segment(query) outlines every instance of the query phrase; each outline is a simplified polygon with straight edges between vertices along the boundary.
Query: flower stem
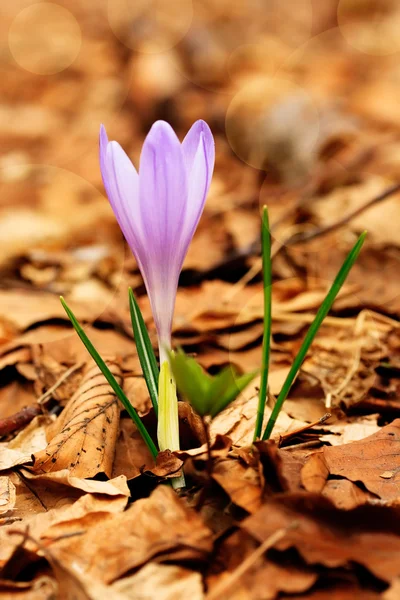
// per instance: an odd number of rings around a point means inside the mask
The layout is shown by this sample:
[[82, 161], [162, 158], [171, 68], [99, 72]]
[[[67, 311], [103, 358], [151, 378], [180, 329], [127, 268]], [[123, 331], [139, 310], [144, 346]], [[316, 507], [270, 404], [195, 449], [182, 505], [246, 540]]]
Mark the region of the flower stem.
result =
[[[180, 449], [179, 430], [178, 405], [175, 381], [171, 372], [168, 360], [164, 360], [161, 365], [159, 380], [158, 407], [159, 407], [158, 418], [158, 431], [157, 429], [159, 447], [161, 451], [166, 450], [175, 451]], [[171, 479], [172, 484], [175, 489], [185, 487], [185, 480], [183, 474], [182, 476]]]

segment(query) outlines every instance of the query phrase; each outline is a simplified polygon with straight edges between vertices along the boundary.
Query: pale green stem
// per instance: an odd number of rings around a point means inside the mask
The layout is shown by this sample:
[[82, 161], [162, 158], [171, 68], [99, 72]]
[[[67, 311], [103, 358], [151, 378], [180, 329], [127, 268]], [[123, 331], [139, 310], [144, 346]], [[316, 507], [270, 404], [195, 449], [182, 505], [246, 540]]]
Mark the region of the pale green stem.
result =
[[[170, 367], [168, 357], [168, 349], [164, 345], [160, 343], [160, 370], [158, 396], [158, 428], [157, 432], [160, 451], [168, 450], [175, 451], [180, 449], [179, 430], [178, 406], [176, 386]], [[183, 474], [182, 476], [171, 479], [172, 484], [175, 489], [185, 487], [185, 480]]]

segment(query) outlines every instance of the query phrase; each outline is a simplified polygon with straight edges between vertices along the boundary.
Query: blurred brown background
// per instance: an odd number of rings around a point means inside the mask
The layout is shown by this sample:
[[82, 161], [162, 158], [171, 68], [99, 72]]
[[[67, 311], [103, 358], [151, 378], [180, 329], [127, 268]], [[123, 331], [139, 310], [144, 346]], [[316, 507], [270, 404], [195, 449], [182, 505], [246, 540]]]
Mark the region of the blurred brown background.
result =
[[[216, 170], [205, 213], [185, 265], [184, 283], [190, 284], [217, 277], [231, 282], [241, 278], [254, 263], [259, 227], [259, 206], [269, 203], [274, 239], [284, 247], [275, 259], [275, 279], [322, 277], [329, 281], [360, 230], [369, 229], [368, 247], [352, 277], [358, 286], [355, 303], [378, 307], [393, 315], [398, 308], [399, 208], [396, 195], [371, 208], [346, 225], [308, 243], [287, 244], [293, 235], [318, 231], [351, 213], [398, 180], [400, 160], [400, 4], [394, 0], [285, 0], [241, 0], [107, 1], [67, 0], [59, 3], [4, 0], [0, 6], [1, 55], [0, 134], [0, 261], [3, 311], [15, 308], [22, 291], [26, 303], [30, 292], [41, 292], [42, 310], [59, 317], [57, 294], [63, 293], [72, 301], [91, 304], [91, 314], [100, 314], [116, 294], [126, 295], [126, 282], [140, 287], [140, 279], [104, 195], [98, 163], [98, 130], [103, 122], [111, 139], [117, 139], [137, 164], [143, 138], [154, 120], [167, 119], [182, 137], [196, 118], [207, 119], [216, 137], [217, 153]], [[34, 296], [35, 316], [21, 320], [25, 326], [40, 319], [41, 310]]]

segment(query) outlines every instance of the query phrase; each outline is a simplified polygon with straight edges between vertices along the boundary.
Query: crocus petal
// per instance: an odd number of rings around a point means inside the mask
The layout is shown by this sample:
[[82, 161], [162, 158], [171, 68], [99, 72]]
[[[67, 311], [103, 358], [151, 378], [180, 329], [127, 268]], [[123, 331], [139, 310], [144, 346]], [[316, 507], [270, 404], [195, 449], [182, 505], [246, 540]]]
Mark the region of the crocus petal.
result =
[[143, 227], [146, 233], [152, 241], [158, 242], [159, 249], [165, 255], [166, 251], [171, 250], [180, 233], [186, 210], [187, 202], [187, 177], [183, 157], [181, 145], [174, 131], [168, 123], [158, 120], [152, 127], [145, 140], [140, 159], [139, 176], [140, 202], [142, 215]]
[[182, 252], [183, 256], [181, 266], [191, 240], [196, 229], [203, 210], [213, 171], [215, 158], [215, 149], [213, 137], [207, 124], [203, 121], [199, 120], [191, 127], [182, 144], [182, 148], [189, 181], [187, 208], [185, 219], [182, 230], [181, 238]]
[[194, 165], [199, 146], [200, 140], [203, 139], [203, 158], [206, 165], [207, 177], [206, 181], [207, 189], [208, 190], [211, 180], [213, 172], [215, 159], [215, 146], [213, 136], [207, 123], [202, 120], [197, 120], [192, 126], [185, 137], [182, 143], [182, 147], [187, 170], [189, 174], [189, 178]]
[[124, 236], [141, 266], [141, 256], [143, 252], [143, 239], [141, 235], [139, 197], [139, 180], [137, 172], [129, 158], [117, 142], [108, 142], [104, 127], [100, 134], [100, 163], [103, 180], [109, 200]]
[[139, 194], [143, 237], [147, 240], [146, 253], [148, 266], [145, 281], [158, 331], [160, 345], [169, 343], [175, 299], [182, 258], [180, 254], [182, 229], [187, 208], [188, 188], [186, 171], [181, 145], [172, 128], [167, 123], [160, 121], [154, 124], [145, 140], [140, 159], [139, 178]]

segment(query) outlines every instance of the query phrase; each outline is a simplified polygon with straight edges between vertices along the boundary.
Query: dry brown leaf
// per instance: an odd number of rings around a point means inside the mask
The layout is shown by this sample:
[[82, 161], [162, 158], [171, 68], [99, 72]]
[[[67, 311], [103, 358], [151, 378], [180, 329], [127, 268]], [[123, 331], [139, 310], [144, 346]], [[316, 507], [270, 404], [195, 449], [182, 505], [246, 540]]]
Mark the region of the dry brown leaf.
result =
[[179, 459], [176, 455], [169, 450], [165, 450], [158, 453], [156, 460], [156, 464], [153, 468], [145, 470], [144, 474], [148, 475], [152, 475], [156, 477], [162, 478], [169, 477], [175, 477], [181, 474], [181, 468], [183, 464], [183, 461]]
[[9, 442], [0, 443], [0, 470], [5, 470], [15, 466], [30, 463], [33, 461], [32, 455], [46, 447], [46, 426], [47, 418], [40, 416], [34, 418], [28, 426]]
[[327, 447], [323, 448], [324, 459], [331, 475], [343, 477], [354, 482], [360, 481], [367, 489], [383, 500], [388, 501], [398, 500], [400, 496], [399, 482], [400, 478], [400, 456], [397, 451], [400, 435], [400, 418], [389, 424], [376, 433], [362, 440], [337, 447]]
[[111, 588], [122, 594], [125, 599], [130, 600], [153, 600], [156, 589], [157, 600], [186, 600], [189, 596], [191, 600], [204, 600], [204, 595], [202, 578], [200, 573], [186, 569], [180, 566], [159, 564], [155, 562], [150, 562], [139, 570], [137, 573], [117, 581], [112, 584]]
[[[222, 542], [217, 551], [216, 559], [210, 566], [207, 575], [207, 581], [209, 593], [206, 597], [211, 599], [222, 598], [231, 600], [250, 600], [261, 598], [265, 600], [274, 600], [279, 592], [290, 594], [307, 591], [316, 581], [318, 576], [310, 569], [303, 565], [290, 564], [281, 564], [272, 560], [264, 554], [252, 561], [252, 556], [256, 555], [259, 545], [247, 532], [240, 530], [235, 532]], [[248, 568], [237, 578], [237, 572], [247, 560], [251, 561]]]
[[[52, 551], [57, 551], [57, 557], [65, 564], [73, 561], [83, 574], [106, 583], [111, 583], [129, 571], [142, 565], [156, 556], [165, 560], [205, 560], [212, 548], [211, 531], [205, 526], [197, 513], [186, 507], [169, 486], [161, 485], [156, 488], [149, 498], [137, 500], [124, 513], [92, 522], [88, 517], [76, 522], [75, 531], [84, 529], [85, 533], [78, 537], [71, 537], [52, 544]], [[61, 526], [53, 529], [53, 536], [61, 535], [65, 529]], [[71, 527], [68, 527], [68, 533], [72, 533]]]
[[44, 575], [32, 581], [26, 582], [19, 582], [0, 580], [0, 596], [1, 600], [48, 600], [53, 597], [54, 597], [58, 590], [56, 582], [48, 576]]
[[[68, 468], [70, 473], [78, 477], [92, 477], [102, 472], [111, 477], [119, 423], [119, 407], [117, 398], [97, 366], [93, 366], [86, 373], [77, 391], [65, 408], [49, 432], [50, 442], [46, 449], [35, 454], [34, 471], [39, 472], [57, 471]], [[115, 363], [109, 362], [108, 366], [116, 379], [121, 385], [121, 373], [119, 368]]]
[[[18, 291], [8, 290], [0, 290], [0, 320], [4, 319], [11, 321], [15, 328], [21, 331], [36, 323], [56, 318], [67, 319], [65, 312], [58, 298], [54, 294], [36, 293], [29, 293], [25, 292], [22, 296]], [[74, 305], [74, 312], [79, 320], [91, 320], [94, 314], [100, 315], [104, 308], [101, 304], [96, 307], [92, 305], [86, 305], [82, 304]]]
[[333, 422], [330, 420], [326, 423], [318, 426], [318, 429], [327, 432], [318, 438], [323, 442], [327, 442], [333, 446], [338, 446], [352, 442], [359, 441], [380, 431], [377, 421], [380, 415], [374, 414], [361, 417], [345, 417]]
[[336, 507], [342, 510], [349, 510], [366, 503], [375, 501], [376, 497], [372, 494], [364, 490], [352, 482], [347, 480], [328, 480], [325, 485], [322, 491], [323, 496], [324, 496], [331, 500]]
[[[223, 411], [212, 421], [210, 429], [211, 435], [214, 436], [218, 433], [223, 435], [227, 435], [231, 438], [234, 445], [243, 446], [248, 446], [252, 444], [253, 440], [257, 410], [258, 400], [258, 396], [254, 394], [254, 387], [250, 386], [236, 400]], [[280, 435], [289, 431], [296, 430], [307, 425], [307, 423], [291, 418], [282, 410], [279, 414], [273, 434], [273, 438], [278, 440]], [[264, 414], [264, 427], [272, 411], [267, 405]]]
[[389, 582], [400, 574], [400, 529], [396, 526], [399, 509], [380, 506], [362, 506], [349, 511], [338, 510], [324, 497], [306, 492], [277, 497], [266, 503], [259, 511], [242, 522], [241, 526], [261, 543], [279, 529], [290, 527], [283, 539], [273, 546], [281, 551], [294, 546], [308, 564], [322, 564], [330, 568], [342, 566], [347, 567], [354, 563], [361, 564], [375, 576], [385, 581]]
[[255, 442], [255, 446], [259, 454], [259, 458], [261, 465], [261, 476], [264, 493], [268, 494], [288, 491], [293, 492], [302, 490], [300, 473], [304, 462], [304, 457], [301, 451], [296, 452], [296, 448], [290, 449], [280, 449], [273, 440]]
[[136, 426], [130, 418], [121, 418], [120, 425], [116, 446], [115, 456], [113, 466], [113, 477], [123, 474], [130, 480], [140, 475], [143, 470], [154, 465], [154, 459], [143, 440]]
[[254, 513], [261, 505], [261, 499], [262, 493], [259, 475], [254, 468], [244, 465], [240, 460], [228, 457], [217, 460], [213, 466], [212, 477], [224, 490], [228, 495], [233, 503], [244, 509], [250, 513]]
[[305, 489], [310, 492], [319, 493], [323, 490], [329, 475], [329, 469], [326, 463], [323, 451], [313, 453], [307, 461], [301, 471], [301, 481]]
[[[34, 351], [40, 350], [41, 354], [52, 358], [58, 364], [71, 366], [77, 364], [90, 361], [87, 351], [75, 331], [66, 325], [43, 324], [23, 333], [10, 342], [0, 347], [0, 356], [6, 360], [9, 353], [12, 354], [20, 348], [29, 350], [30, 354]], [[113, 330], [103, 329], [87, 326], [85, 330], [88, 336], [101, 355], [107, 357], [120, 357], [124, 359], [129, 357], [130, 364], [128, 368], [136, 373], [140, 373], [140, 365], [133, 340]]]
[[[45, 538], [51, 540], [58, 535], [55, 528], [59, 523], [64, 532], [75, 532], [80, 521], [86, 517], [100, 521], [106, 519], [108, 514], [115, 514], [123, 511], [127, 505], [129, 494], [126, 482], [119, 478], [106, 482], [81, 480], [72, 477], [74, 488], [67, 488], [68, 472], [63, 472], [64, 481], [52, 481], [51, 476], [59, 474], [51, 474], [24, 479], [28, 485], [24, 500], [18, 494], [15, 510], [12, 514], [16, 519], [16, 523], [6, 524], [0, 530], [0, 565], [5, 564], [10, 560], [16, 547], [20, 543], [21, 538], [10, 536], [8, 532], [14, 529], [24, 532], [28, 526], [30, 534], [38, 541]], [[29, 548], [36, 549], [35, 545], [29, 542]], [[40, 503], [38, 508], [34, 503], [35, 498]], [[16, 485], [18, 493], [22, 491]], [[90, 492], [84, 494], [85, 488]]]
[[7, 513], [13, 509], [16, 501], [16, 490], [15, 486], [12, 482], [8, 476], [0, 476], [0, 514]]
[[328, 480], [329, 474], [329, 469], [322, 451], [313, 454], [305, 464], [301, 472], [301, 480], [304, 487], [308, 492], [321, 493], [332, 501], [335, 506], [343, 510], [349, 510], [368, 502], [374, 500], [375, 496], [361, 488], [349, 480], [343, 479], [338, 479]]
[[112, 496], [124, 495], [128, 497], [130, 494], [127, 483], [127, 479], [125, 475], [120, 475], [107, 481], [80, 478], [73, 475], [69, 469], [47, 473], [34, 474], [24, 468], [19, 471], [23, 475], [25, 480], [28, 481], [30, 486], [43, 486], [44, 489], [56, 488], [60, 486], [68, 486], [88, 493], [101, 494]]

